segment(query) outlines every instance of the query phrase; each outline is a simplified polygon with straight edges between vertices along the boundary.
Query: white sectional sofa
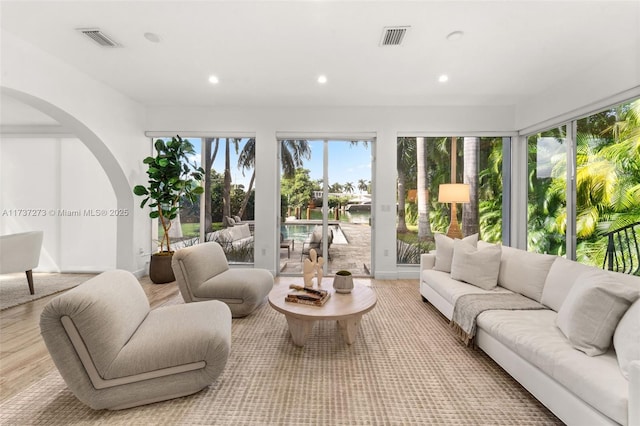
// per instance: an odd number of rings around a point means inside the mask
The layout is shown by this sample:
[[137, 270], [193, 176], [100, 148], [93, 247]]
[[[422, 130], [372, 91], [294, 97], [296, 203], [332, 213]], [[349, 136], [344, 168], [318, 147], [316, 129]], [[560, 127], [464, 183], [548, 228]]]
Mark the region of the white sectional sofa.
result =
[[[529, 310], [487, 310], [478, 315], [474, 340], [476, 346], [486, 353], [565, 423], [571, 425], [617, 424], [640, 425], [640, 298], [640, 278], [602, 270], [554, 256], [533, 253], [508, 247], [500, 247], [497, 262], [489, 261], [485, 254], [492, 250], [495, 256], [496, 246], [483, 242], [451, 240], [444, 236], [436, 236], [436, 252], [421, 255], [420, 290], [424, 300], [429, 302], [451, 321], [457, 299], [466, 294], [519, 293], [542, 304], [545, 309]], [[600, 337], [606, 336], [606, 322], [614, 328], [608, 337], [609, 348], [604, 353], [593, 356], [573, 347], [581, 343], [571, 327], [595, 326]], [[595, 312], [609, 303], [607, 290], [593, 290], [603, 283], [609, 283], [623, 293], [617, 319], [609, 310], [609, 320], [593, 323], [599, 315]], [[461, 269], [469, 282], [479, 279], [486, 289], [451, 277], [460, 278]], [[490, 289], [485, 284], [492, 275], [498, 285]], [[467, 253], [461, 255], [463, 244]], [[476, 243], [477, 248], [468, 249]]]

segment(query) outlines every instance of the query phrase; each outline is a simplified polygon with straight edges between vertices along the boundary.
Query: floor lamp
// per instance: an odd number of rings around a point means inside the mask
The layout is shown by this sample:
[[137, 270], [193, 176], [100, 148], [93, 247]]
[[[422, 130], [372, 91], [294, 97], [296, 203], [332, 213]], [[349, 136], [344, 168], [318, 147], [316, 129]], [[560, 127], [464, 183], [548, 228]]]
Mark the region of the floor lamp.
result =
[[438, 202], [445, 203], [451, 203], [451, 222], [446, 235], [451, 238], [457, 238], [461, 239], [463, 236], [457, 220], [457, 203], [468, 203], [470, 200], [470, 188], [468, 184], [451, 183], [453, 184], [443, 184], [439, 185], [439, 189]]

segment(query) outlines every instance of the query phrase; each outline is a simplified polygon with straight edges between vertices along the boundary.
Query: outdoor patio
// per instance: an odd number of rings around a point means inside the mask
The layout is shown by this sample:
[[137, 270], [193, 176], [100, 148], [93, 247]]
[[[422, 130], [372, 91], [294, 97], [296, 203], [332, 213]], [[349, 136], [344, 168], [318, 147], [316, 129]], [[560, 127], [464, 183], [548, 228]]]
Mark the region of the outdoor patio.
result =
[[[351, 223], [339, 222], [339, 226], [344, 238], [335, 238], [329, 250], [330, 259], [328, 261], [328, 267], [329, 275], [333, 275], [337, 270], [347, 270], [356, 276], [370, 276], [371, 264], [371, 228], [368, 224], [358, 223]], [[295, 240], [289, 255], [286, 248], [280, 248], [280, 274], [285, 275], [302, 275], [302, 257], [303, 241], [299, 240]], [[293, 222], [290, 224], [298, 224]]]

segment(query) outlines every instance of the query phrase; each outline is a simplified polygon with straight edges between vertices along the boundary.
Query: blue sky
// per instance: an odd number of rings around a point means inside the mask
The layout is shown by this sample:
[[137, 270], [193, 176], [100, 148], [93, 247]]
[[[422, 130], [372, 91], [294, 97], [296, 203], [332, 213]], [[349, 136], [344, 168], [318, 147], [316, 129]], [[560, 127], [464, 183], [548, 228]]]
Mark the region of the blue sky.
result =
[[[357, 186], [359, 180], [363, 179], [367, 182], [371, 180], [371, 144], [365, 146], [361, 143], [357, 145], [342, 141], [329, 141], [329, 185], [337, 182], [343, 184], [347, 182], [353, 183], [355, 193], [359, 193]], [[311, 180], [321, 179], [323, 171], [323, 141], [310, 141], [312, 152], [311, 159], [306, 161], [304, 167], [310, 170]], [[232, 180], [234, 184], [241, 184], [247, 187], [252, 173], [248, 170], [243, 177], [241, 170], [237, 169], [237, 153], [231, 148]], [[220, 173], [224, 170], [224, 148], [221, 143], [213, 168]], [[189, 138], [197, 152], [197, 163], [200, 164], [201, 147], [199, 138]]]

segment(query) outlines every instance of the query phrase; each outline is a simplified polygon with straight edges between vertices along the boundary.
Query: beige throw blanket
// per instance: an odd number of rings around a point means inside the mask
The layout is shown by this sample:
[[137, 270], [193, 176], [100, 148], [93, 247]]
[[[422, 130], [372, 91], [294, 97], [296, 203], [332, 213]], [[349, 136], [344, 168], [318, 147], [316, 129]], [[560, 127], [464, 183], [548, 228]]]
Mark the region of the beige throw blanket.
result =
[[478, 315], [487, 310], [529, 310], [548, 309], [541, 304], [517, 293], [497, 293], [495, 294], [471, 294], [460, 296], [456, 301], [453, 314], [450, 325], [461, 339], [467, 346], [472, 345], [476, 331], [476, 320]]

